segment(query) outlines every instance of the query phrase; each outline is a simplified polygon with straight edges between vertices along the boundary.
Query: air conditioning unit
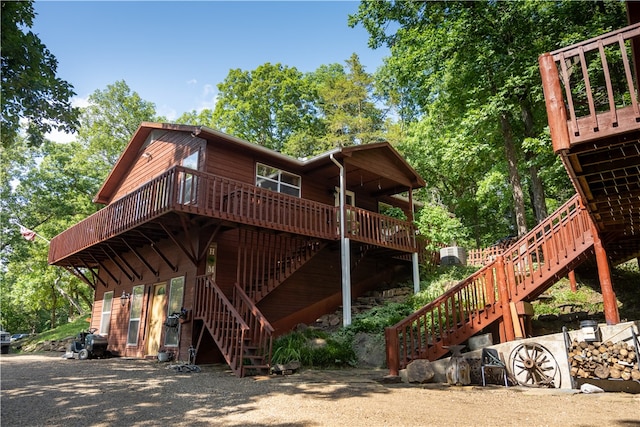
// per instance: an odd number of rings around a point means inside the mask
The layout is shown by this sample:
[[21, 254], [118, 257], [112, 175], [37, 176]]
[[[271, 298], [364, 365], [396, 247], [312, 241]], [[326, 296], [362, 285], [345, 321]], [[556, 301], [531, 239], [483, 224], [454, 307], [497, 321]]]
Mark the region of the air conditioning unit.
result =
[[466, 265], [466, 250], [462, 247], [455, 246], [451, 247], [440, 248], [440, 265]]

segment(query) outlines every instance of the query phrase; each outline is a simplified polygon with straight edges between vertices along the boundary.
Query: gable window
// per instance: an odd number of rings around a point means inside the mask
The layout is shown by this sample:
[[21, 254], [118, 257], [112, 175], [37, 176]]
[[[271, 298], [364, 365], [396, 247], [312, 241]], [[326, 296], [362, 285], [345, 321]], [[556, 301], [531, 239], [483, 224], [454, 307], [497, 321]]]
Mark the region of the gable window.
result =
[[301, 195], [301, 177], [297, 175], [283, 171], [279, 169], [258, 163], [256, 169], [256, 187], [265, 188], [278, 192], [298, 197]]
[[99, 332], [102, 335], [106, 335], [109, 333], [111, 312], [114, 292], [110, 291], [105, 293], [103, 299], [102, 312], [101, 316], [101, 320]]
[[129, 325], [127, 337], [127, 345], [137, 345], [138, 341], [138, 336], [141, 316], [142, 314], [143, 292], [144, 285], [141, 285], [133, 287], [130, 303], [131, 304], [130, 313]]
[[[197, 179], [194, 174], [185, 172], [181, 183], [179, 200], [184, 204], [195, 204], [197, 200], [196, 194], [197, 184]], [[182, 163], [183, 167], [195, 170], [198, 170], [199, 158], [199, 151], [195, 151], [184, 159]]]
[[[170, 283], [168, 307], [167, 311], [168, 315], [172, 315], [176, 313], [180, 313], [182, 308], [184, 284], [184, 277], [179, 277], [171, 279]], [[166, 329], [165, 338], [165, 346], [177, 346], [179, 342], [179, 324], [178, 327]]]

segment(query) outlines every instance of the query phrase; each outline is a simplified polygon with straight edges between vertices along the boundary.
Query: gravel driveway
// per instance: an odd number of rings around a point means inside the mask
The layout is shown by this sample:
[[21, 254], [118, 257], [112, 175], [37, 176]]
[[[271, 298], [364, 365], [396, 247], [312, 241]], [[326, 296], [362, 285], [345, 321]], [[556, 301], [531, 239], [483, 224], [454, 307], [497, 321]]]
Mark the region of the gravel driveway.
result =
[[479, 386], [453, 387], [442, 384], [414, 385], [380, 383], [387, 371], [348, 370], [326, 371], [305, 370], [289, 376], [237, 378], [224, 366], [204, 366], [201, 373], [178, 373], [155, 361], [118, 358], [102, 360], [67, 360], [53, 354], [5, 355], [0, 356], [1, 394], [1, 426], [149, 426], [169, 425], [186, 426], [438, 426], [640, 426], [640, 395], [619, 393], [582, 394], [564, 390], [545, 390], [519, 387]]

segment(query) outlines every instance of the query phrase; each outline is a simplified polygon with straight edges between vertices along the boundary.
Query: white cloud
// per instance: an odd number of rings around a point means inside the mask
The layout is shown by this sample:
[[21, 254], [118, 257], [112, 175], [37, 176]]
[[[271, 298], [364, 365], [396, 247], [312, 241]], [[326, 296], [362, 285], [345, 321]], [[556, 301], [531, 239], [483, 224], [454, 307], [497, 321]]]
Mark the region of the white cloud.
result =
[[[62, 131], [54, 130], [45, 135], [46, 138], [57, 143], [68, 143], [76, 140], [77, 133], [66, 133]], [[85, 108], [89, 106], [89, 102], [88, 97], [83, 98], [81, 97], [73, 97], [71, 100], [71, 106], [79, 108]]]
[[191, 79], [186, 82], [188, 86], [189, 85], [193, 85], [197, 84], [197, 80], [195, 79]]

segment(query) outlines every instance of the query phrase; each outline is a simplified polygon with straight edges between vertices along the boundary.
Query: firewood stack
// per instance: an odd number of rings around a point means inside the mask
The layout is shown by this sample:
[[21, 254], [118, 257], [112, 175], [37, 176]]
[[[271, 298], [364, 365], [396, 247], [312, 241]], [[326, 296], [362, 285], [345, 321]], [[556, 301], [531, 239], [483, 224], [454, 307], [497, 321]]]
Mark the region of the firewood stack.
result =
[[570, 366], [570, 371], [572, 376], [578, 378], [618, 379], [627, 380], [640, 380], [640, 370], [638, 367], [638, 357], [634, 347], [623, 341], [615, 343], [608, 341], [603, 343], [599, 342], [595, 342], [579, 341], [574, 339], [570, 346], [568, 353], [568, 358]]

